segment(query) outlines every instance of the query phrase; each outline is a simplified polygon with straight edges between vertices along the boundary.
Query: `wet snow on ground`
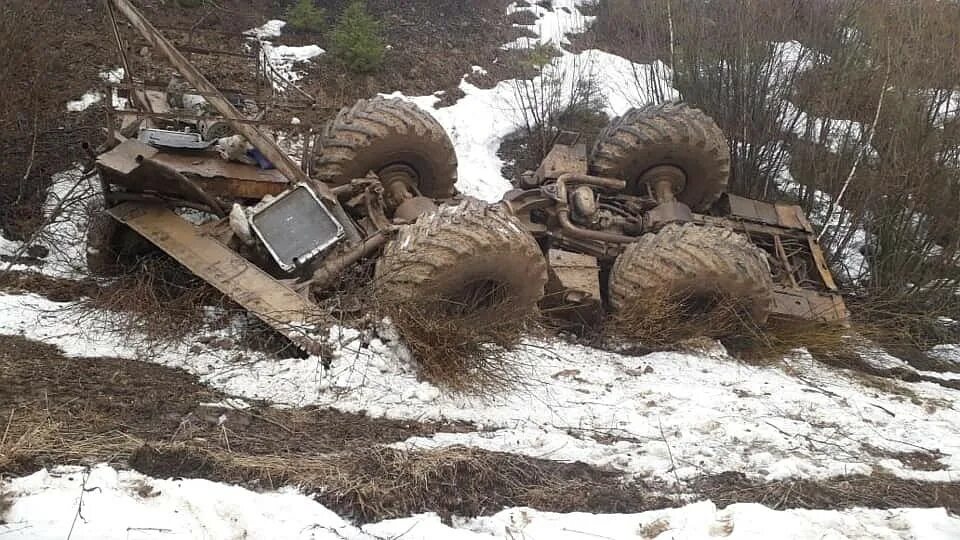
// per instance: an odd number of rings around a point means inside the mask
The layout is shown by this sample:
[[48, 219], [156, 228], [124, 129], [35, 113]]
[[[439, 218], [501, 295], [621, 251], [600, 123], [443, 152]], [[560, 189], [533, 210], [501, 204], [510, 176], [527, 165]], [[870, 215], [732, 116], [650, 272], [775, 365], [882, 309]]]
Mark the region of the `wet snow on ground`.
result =
[[506, 509], [492, 516], [470, 519], [455, 519], [447, 526], [433, 513], [356, 527], [292, 488], [263, 493], [197, 479], [158, 480], [130, 471], [119, 471], [103, 465], [89, 469], [61, 467], [12, 480], [6, 488], [16, 495], [12, 506], [0, 522], [0, 537], [15, 539], [47, 540], [74, 539], [170, 539], [211, 540], [228, 539], [381, 540], [402, 538], [406, 540], [479, 540], [483, 539], [580, 540], [585, 538], [626, 539], [655, 538], [665, 539], [725, 537], [731, 539], [764, 538], [823, 539], [869, 538], [874, 540], [920, 538], [927, 540], [951, 539], [960, 535], [960, 521], [940, 509], [920, 509], [819, 511], [801, 510], [775, 511], [758, 504], [735, 504], [721, 510], [708, 501], [679, 508], [633, 514], [596, 515], [584, 513], [558, 514], [523, 508]]
[[[856, 375], [821, 365], [803, 351], [761, 368], [732, 360], [720, 347], [700, 352], [629, 356], [558, 342], [530, 342], [512, 358], [527, 370], [527, 386], [483, 400], [450, 396], [416, 378], [406, 350], [385, 331], [380, 337], [342, 328], [330, 332], [336, 351], [329, 371], [316, 358], [272, 360], [244, 351], [206, 350], [195, 355], [187, 342], [145, 358], [189, 371], [215, 387], [237, 396], [231, 403], [242, 408], [242, 398], [268, 400], [280, 406], [320, 405], [392, 418], [469, 420], [479, 426], [478, 432], [409, 439], [397, 447], [426, 448], [462, 444], [556, 460], [577, 460], [618, 470], [628, 477], [656, 478], [667, 482], [735, 469], [756, 478], [821, 477], [884, 470], [900, 476], [935, 481], [956, 480], [960, 470], [960, 414], [955, 391], [933, 383], [892, 383], [893, 391], [865, 386]], [[356, 528], [293, 489], [261, 494], [201, 480], [158, 480], [100, 465], [89, 472], [61, 468], [10, 481], [5, 488], [14, 494], [14, 506], [3, 517], [0, 535], [11, 538], [63, 538], [75, 526], [73, 538], [543, 538], [768, 538], [777, 532], [795, 538], [955, 538], [960, 536], [960, 522], [941, 509], [916, 510], [776, 511], [755, 504], [739, 504], [720, 510], [709, 502], [635, 515], [549, 514], [521, 508], [507, 509], [492, 517], [456, 521], [450, 528], [430, 514]], [[662, 64], [639, 65], [601, 51], [561, 52], [535, 81], [504, 81], [487, 90], [462, 82], [465, 97], [449, 108], [433, 109], [434, 96], [408, 97], [433, 113], [450, 134], [460, 158], [460, 190], [493, 201], [509, 188], [496, 153], [502, 138], [522, 125], [515, 89], [553, 79], [562, 94], [577, 73], [594, 73], [601, 82], [609, 115], [650, 100], [654, 93], [675, 99], [669, 69]], [[31, 294], [0, 294], [0, 333], [17, 334], [60, 346], [68, 355], [144, 358], [139, 336], [110, 333], [78, 319], [74, 303], [56, 303]], [[565, 34], [581, 30], [587, 22], [575, 0], [555, 0], [552, 12], [537, 5], [509, 8], [534, 12], [537, 43], [565, 44]], [[269, 46], [275, 66], [284, 73], [317, 50], [290, 51], [267, 43], [282, 31], [283, 21], [271, 21], [249, 33]], [[939, 450], [944, 471], [917, 471], [892, 458], [872, 455], [868, 447], [894, 452]], [[40, 269], [53, 275], [75, 275], [83, 246], [72, 245]], [[55, 182], [48, 210], [66, 195], [79, 176], [74, 171]], [[62, 220], [52, 230], [76, 234], [84, 222]], [[960, 363], [956, 346], [942, 346], [936, 354]], [[22, 247], [16, 242], [0, 241], [0, 253], [9, 254]], [[782, 44], [783, 59], [798, 55], [796, 44]], [[890, 361], [876, 352], [876, 363]]]
[[[960, 476], [960, 411], [954, 390], [932, 383], [899, 383], [899, 394], [868, 389], [854, 376], [820, 364], [801, 351], [776, 366], [756, 367], [733, 360], [720, 347], [696, 354], [660, 353], [634, 357], [558, 342], [530, 342], [510, 360], [525, 368], [526, 386], [481, 400], [447, 395], [429, 383], [418, 381], [403, 346], [384, 337], [365, 335], [350, 329], [335, 329], [331, 335], [337, 348], [330, 370], [323, 369], [319, 358], [274, 360], [235, 351], [188, 352], [188, 344], [169, 349], [151, 360], [187, 370], [213, 386], [238, 397], [261, 399], [287, 406], [327, 405], [345, 411], [365, 411], [369, 416], [419, 420], [462, 420], [480, 424], [480, 432], [411, 439], [401, 446], [421, 448], [461, 444], [545, 458], [589, 463], [616, 469], [629, 476], [655, 477], [667, 482], [731, 470], [770, 480], [792, 477], [816, 478], [884, 470], [904, 477], [944, 481]], [[138, 357], [138, 336], [109, 334], [78, 320], [75, 306], [30, 295], [0, 295], [0, 332], [56, 344], [68, 355]], [[910, 452], [921, 449], [942, 451], [943, 471], [915, 471], [892, 459], [871, 454], [870, 447], [891, 452]]]

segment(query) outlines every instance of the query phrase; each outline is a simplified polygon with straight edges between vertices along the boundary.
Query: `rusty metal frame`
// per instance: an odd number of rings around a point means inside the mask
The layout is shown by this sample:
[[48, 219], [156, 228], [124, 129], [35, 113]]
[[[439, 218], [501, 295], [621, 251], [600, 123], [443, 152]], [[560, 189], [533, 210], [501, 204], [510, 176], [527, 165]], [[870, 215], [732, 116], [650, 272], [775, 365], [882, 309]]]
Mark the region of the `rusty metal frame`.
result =
[[[309, 178], [275, 142], [264, 134], [255, 126], [236, 121], [242, 117], [233, 106], [205, 76], [153, 26], [129, 0], [105, 0], [128, 19], [131, 24], [152, 47], [162, 53], [168, 60], [193, 87], [207, 95], [206, 99], [231, 126], [235, 131], [244, 137], [260, 151], [288, 180], [292, 185], [309, 182]], [[318, 195], [336, 203], [336, 199], [325, 185], [318, 189]]]

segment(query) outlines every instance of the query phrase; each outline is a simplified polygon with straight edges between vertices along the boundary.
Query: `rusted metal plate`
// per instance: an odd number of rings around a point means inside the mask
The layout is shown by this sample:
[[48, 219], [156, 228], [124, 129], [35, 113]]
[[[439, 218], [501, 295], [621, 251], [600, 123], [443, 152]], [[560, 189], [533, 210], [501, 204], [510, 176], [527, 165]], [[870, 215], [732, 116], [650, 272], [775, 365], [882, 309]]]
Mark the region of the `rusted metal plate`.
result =
[[147, 89], [142, 91], [144, 96], [150, 107], [150, 111], [162, 114], [171, 112], [166, 93], [161, 91]]
[[804, 215], [802, 210], [798, 205], [774, 204], [730, 194], [726, 194], [721, 204], [724, 211], [729, 215], [724, 217], [737, 218], [767, 225], [787, 228], [812, 233], [812, 227]]
[[194, 180], [206, 191], [216, 196], [223, 196], [258, 199], [268, 194], [275, 195], [290, 187], [288, 181], [277, 169], [261, 169], [255, 166], [223, 160], [219, 155], [212, 153], [186, 154], [187, 153], [161, 152], [153, 157], [154, 161], [167, 166]]
[[289, 187], [287, 180], [276, 169], [264, 170], [252, 165], [225, 161], [213, 152], [189, 153], [164, 152], [132, 139], [123, 142], [97, 158], [98, 166], [108, 171], [107, 180], [132, 189], [184, 195], [174, 181], [149, 175], [139, 174], [137, 156], [143, 156], [180, 173], [194, 181], [210, 195], [234, 198], [260, 199], [266, 195], [276, 195]]
[[806, 218], [800, 206], [793, 205], [777, 204], [775, 210], [778, 217], [779, 225], [788, 228], [802, 230], [808, 233], [813, 233], [812, 227]]
[[594, 327], [602, 321], [604, 314], [599, 284], [599, 267], [595, 257], [551, 248], [547, 255], [550, 262], [546, 295], [541, 304], [543, 311], [558, 321], [571, 328], [587, 328]]
[[774, 300], [770, 315], [782, 317], [831, 323], [849, 324], [849, 313], [841, 296], [835, 294], [819, 293], [811, 290], [776, 287], [774, 291]]
[[591, 298], [600, 299], [599, 266], [595, 257], [556, 249], [550, 249], [548, 255], [549, 265], [555, 273], [563, 289], [572, 292], [578, 292]]
[[808, 243], [816, 266], [819, 274], [822, 280], [829, 290], [836, 292], [839, 288], [834, 279], [827, 263], [822, 249], [812, 234], [808, 239]]
[[140, 203], [125, 203], [108, 210], [113, 217], [129, 226], [186, 267], [306, 351], [319, 354], [321, 343], [317, 338], [326, 320], [325, 314], [315, 305], [227, 247], [211, 236], [165, 207]]
[[730, 194], [724, 196], [724, 202], [726, 206], [725, 210], [729, 213], [729, 217], [749, 220], [770, 225], [779, 225], [780, 223], [776, 208], [771, 204]]
[[138, 156], [142, 156], [145, 158], [153, 158], [158, 152], [158, 150], [137, 140], [128, 139], [107, 152], [99, 155], [96, 161], [97, 165], [110, 171], [120, 175], [130, 175], [139, 167]]
[[571, 145], [559, 144], [554, 145], [537, 170], [535, 176], [542, 181], [557, 178], [564, 173], [573, 173], [584, 174], [588, 173], [586, 148], [583, 142]]

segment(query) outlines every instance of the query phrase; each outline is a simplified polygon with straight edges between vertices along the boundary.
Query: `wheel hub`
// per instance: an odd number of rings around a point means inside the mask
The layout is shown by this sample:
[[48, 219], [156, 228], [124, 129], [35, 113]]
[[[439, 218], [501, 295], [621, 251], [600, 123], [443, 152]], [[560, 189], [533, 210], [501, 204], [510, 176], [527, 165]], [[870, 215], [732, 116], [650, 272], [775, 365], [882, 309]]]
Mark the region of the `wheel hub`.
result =
[[674, 166], [664, 165], [655, 167], [647, 171], [640, 177], [639, 182], [648, 185], [656, 201], [661, 204], [671, 203], [676, 201], [676, 195], [683, 191], [686, 186], [686, 174], [679, 168]]
[[415, 170], [407, 165], [398, 163], [386, 166], [378, 172], [378, 176], [386, 191], [393, 200], [394, 206], [398, 206], [406, 200], [415, 196], [418, 192], [419, 176]]

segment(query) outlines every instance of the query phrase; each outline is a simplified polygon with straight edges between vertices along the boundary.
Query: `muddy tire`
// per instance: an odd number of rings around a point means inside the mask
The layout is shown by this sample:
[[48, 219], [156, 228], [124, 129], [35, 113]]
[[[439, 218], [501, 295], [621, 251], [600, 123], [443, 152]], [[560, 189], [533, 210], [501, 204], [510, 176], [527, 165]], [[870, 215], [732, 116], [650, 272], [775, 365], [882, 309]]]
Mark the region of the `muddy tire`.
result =
[[717, 308], [717, 300], [733, 300], [758, 324], [765, 323], [771, 309], [773, 282], [765, 253], [743, 236], [725, 228], [685, 224], [665, 226], [661, 231], [642, 236], [636, 243], [630, 244], [614, 263], [609, 277], [609, 300], [614, 312], [632, 306], [642, 306], [643, 298], [657, 298], [659, 294], [691, 301], [694, 310], [702, 312]]
[[327, 123], [318, 143], [313, 165], [313, 173], [319, 180], [334, 185], [342, 185], [355, 178], [361, 178], [371, 171], [378, 173], [389, 165], [401, 164], [410, 167], [418, 177], [416, 188], [426, 197], [445, 198], [453, 195], [457, 176], [457, 158], [452, 144], [444, 129], [432, 116], [412, 103], [399, 99], [377, 99], [361, 100], [351, 107], [341, 109], [335, 118]]
[[389, 302], [425, 301], [435, 303], [438, 313], [464, 317], [477, 322], [495, 321], [507, 314], [521, 316], [535, 312], [538, 301], [542, 298], [547, 278], [546, 262], [536, 241], [522, 229], [517, 219], [498, 208], [475, 200], [468, 200], [456, 205], [444, 206], [437, 211], [422, 217], [416, 223], [402, 227], [396, 238], [386, 246], [382, 258], [377, 262], [376, 277], [380, 292]]
[[701, 111], [681, 103], [666, 103], [631, 109], [622, 116], [614, 119], [600, 134], [591, 152], [589, 163], [591, 174], [622, 179], [628, 181], [628, 191], [645, 194], [645, 187], [638, 182], [641, 176], [651, 168], [662, 165], [671, 165], [682, 169], [686, 176], [686, 183], [675, 197], [695, 211], [703, 211], [709, 208], [727, 188], [730, 171], [730, 152], [724, 134], [713, 120]]

